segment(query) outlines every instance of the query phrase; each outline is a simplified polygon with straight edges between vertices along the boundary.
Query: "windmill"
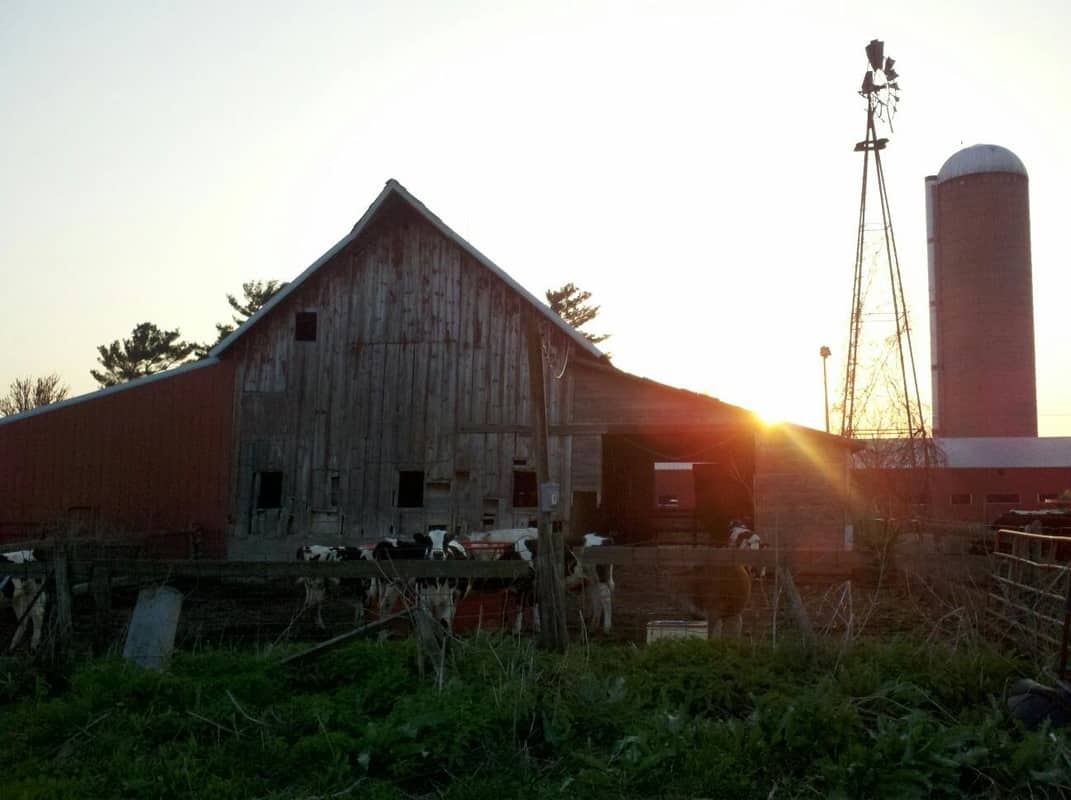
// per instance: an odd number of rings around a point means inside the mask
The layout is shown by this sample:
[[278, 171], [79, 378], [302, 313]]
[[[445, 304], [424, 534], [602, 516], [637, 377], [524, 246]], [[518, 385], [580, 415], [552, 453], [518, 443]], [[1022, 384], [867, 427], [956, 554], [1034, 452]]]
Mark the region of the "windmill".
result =
[[[866, 135], [853, 149], [863, 154], [863, 162], [852, 300], [841, 413], [841, 434], [846, 437], [896, 437], [910, 440], [926, 438], [926, 427], [922, 412], [908, 317], [881, 155], [890, 139], [878, 136], [878, 121], [884, 122], [890, 132], [900, 97], [900, 88], [894, 59], [884, 55], [884, 42], [874, 39], [866, 47], [868, 64], [859, 92], [866, 102]], [[871, 290], [883, 271], [887, 271], [890, 294], [881, 311], [876, 311]], [[868, 402], [878, 402], [882, 391], [886, 393], [887, 415], [876, 426], [871, 416], [870, 428], [864, 423]], [[876, 190], [880, 220], [868, 206], [868, 197]], [[891, 334], [877, 338], [871, 329], [877, 330], [879, 321], [889, 325]], [[868, 264], [869, 246], [877, 249], [872, 265]], [[875, 355], [872, 362], [860, 364], [871, 352]]]

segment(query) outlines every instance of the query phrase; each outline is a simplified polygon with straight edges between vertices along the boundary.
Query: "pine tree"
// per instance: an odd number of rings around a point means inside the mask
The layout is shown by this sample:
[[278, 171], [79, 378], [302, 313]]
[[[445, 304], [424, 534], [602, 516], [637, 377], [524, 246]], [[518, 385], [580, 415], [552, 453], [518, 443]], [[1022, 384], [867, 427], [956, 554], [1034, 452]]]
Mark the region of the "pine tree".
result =
[[593, 344], [597, 344], [607, 339], [609, 334], [593, 334], [580, 330], [582, 326], [591, 321], [598, 315], [601, 307], [588, 303], [591, 297], [591, 293], [580, 289], [570, 282], [557, 289], [550, 289], [546, 291], [547, 300], [552, 310], [571, 326], [577, 329]]
[[154, 324], [145, 321], [135, 327], [130, 338], [114, 341], [109, 345], [98, 346], [98, 359], [104, 371], [90, 370], [91, 374], [102, 388], [129, 381], [168, 369], [185, 361], [197, 350], [197, 344], [181, 341], [179, 330], [162, 331]]
[[221, 341], [256, 312], [279, 291], [286, 286], [288, 282], [281, 282], [275, 279], [266, 281], [256, 280], [246, 282], [242, 284], [244, 300], [240, 301], [233, 295], [228, 293], [226, 296], [229, 304], [236, 314], [232, 315], [233, 324], [225, 323], [216, 323], [218, 336], [217, 343]]

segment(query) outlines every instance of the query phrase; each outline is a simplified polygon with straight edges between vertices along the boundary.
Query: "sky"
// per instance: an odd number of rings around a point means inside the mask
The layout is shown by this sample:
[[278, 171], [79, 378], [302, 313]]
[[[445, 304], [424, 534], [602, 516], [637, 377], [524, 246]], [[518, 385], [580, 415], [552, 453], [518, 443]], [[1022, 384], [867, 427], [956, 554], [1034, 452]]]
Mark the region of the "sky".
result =
[[95, 389], [96, 349], [148, 320], [197, 341], [214, 340], [214, 324], [230, 318], [225, 297], [251, 278], [291, 280], [345, 235], [390, 178], [395, 178], [451, 227], [537, 296], [570, 280], [590, 292], [602, 311], [589, 329], [612, 334], [602, 346], [622, 369], [748, 407], [766, 416], [823, 428], [822, 345], [827, 345], [831, 400], [843, 382], [857, 227], [865, 105], [857, 92], [866, 67], [865, 44], [880, 37], [895, 60], [903, 93], [884, 163], [923, 401], [930, 395], [924, 179], [961, 147], [990, 142], [1015, 151], [1029, 170], [1040, 435], [1071, 436], [1071, 381], [1065, 318], [1071, 287], [1063, 237], [1071, 162], [1068, 154], [1071, 5], [1064, 2], [906, 2], [890, 5], [831, 2], [381, 2], [0, 2], [0, 266], [4, 298], [0, 318], [0, 388], [20, 376], [58, 373], [76, 395]]

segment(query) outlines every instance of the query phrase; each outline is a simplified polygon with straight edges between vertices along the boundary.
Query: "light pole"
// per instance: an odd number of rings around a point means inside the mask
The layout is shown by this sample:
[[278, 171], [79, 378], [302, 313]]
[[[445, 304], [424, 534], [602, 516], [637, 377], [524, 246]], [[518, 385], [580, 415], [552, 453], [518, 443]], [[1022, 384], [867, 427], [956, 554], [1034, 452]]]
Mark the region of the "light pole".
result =
[[820, 351], [820, 355], [822, 359], [823, 372], [824, 405], [825, 417], [825, 429], [826, 433], [830, 433], [829, 405], [828, 400], [828, 389], [827, 368], [826, 363], [828, 358], [831, 354], [831, 349], [827, 346], [821, 346]]

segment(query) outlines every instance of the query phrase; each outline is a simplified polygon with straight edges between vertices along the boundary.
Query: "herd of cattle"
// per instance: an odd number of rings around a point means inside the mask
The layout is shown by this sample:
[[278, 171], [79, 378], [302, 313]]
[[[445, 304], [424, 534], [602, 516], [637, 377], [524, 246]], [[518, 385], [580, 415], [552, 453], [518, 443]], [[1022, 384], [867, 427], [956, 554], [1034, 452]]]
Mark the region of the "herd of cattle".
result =
[[[532, 628], [539, 630], [539, 609], [535, 600], [534, 569], [539, 543], [536, 528], [522, 528], [471, 533], [464, 537], [457, 537], [442, 529], [434, 529], [426, 534], [418, 533], [411, 539], [387, 538], [361, 547], [309, 545], [298, 548], [297, 559], [305, 561], [336, 561], [363, 560], [379, 564], [379, 577], [349, 581], [347, 588], [355, 605], [355, 622], [360, 622], [367, 610], [375, 610], [381, 618], [401, 607], [422, 608], [445, 627], [452, 628], [459, 603], [473, 595], [494, 596], [506, 595], [513, 609], [513, 630], [520, 633], [527, 612], [531, 612]], [[594, 627], [609, 633], [612, 623], [613, 565], [583, 565], [572, 547], [565, 547], [565, 589], [584, 598], [585, 616]], [[518, 578], [402, 578], [393, 574], [391, 563], [411, 560], [496, 560], [525, 562], [529, 567]], [[300, 578], [306, 592], [303, 610], [315, 611], [317, 626], [324, 627], [321, 610], [327, 596], [328, 581], [317, 578]], [[612, 544], [610, 537], [588, 532], [580, 545], [584, 549]]]
[[[539, 609], [535, 599], [535, 563], [540, 540], [534, 528], [475, 532], [459, 538], [442, 529], [414, 535], [412, 539], [387, 538], [361, 546], [306, 545], [297, 550], [297, 559], [309, 562], [364, 560], [378, 564], [378, 577], [348, 580], [303, 577], [298, 580], [305, 590], [301, 613], [314, 613], [316, 624], [323, 629], [322, 609], [330, 594], [341, 592], [355, 605], [355, 624], [371, 610], [381, 619], [399, 610], [421, 608], [447, 628], [452, 628], [459, 604], [471, 596], [506, 598], [503, 607], [510, 607], [512, 629], [519, 634], [529, 613], [533, 630], [539, 630]], [[677, 606], [708, 621], [713, 632], [720, 631], [722, 620], [735, 620], [738, 633], [742, 625], [742, 614], [750, 599], [752, 579], [759, 574], [742, 565], [697, 566], [671, 598]], [[574, 546], [564, 547], [564, 582], [566, 591], [578, 597], [582, 614], [590, 629], [610, 633], [613, 616], [614, 577], [612, 564], [589, 563], [578, 556], [581, 551], [613, 544], [612, 538], [589, 532]], [[14, 651], [32, 625], [30, 649], [37, 650], [44, 632], [47, 600], [46, 580], [3, 574], [3, 564], [21, 564], [36, 560], [33, 549], [0, 553], [0, 604], [13, 608], [17, 626], [8, 649]], [[514, 578], [403, 578], [390, 566], [394, 561], [499, 560], [524, 562], [529, 567]], [[747, 549], [764, 547], [759, 536], [743, 523], [735, 520], [730, 526], [728, 547]]]

